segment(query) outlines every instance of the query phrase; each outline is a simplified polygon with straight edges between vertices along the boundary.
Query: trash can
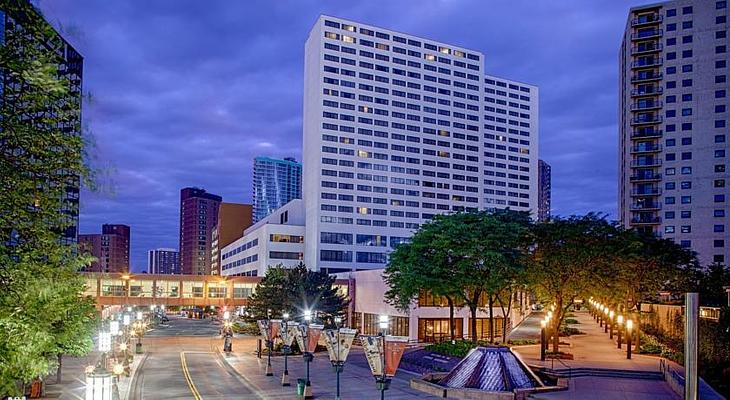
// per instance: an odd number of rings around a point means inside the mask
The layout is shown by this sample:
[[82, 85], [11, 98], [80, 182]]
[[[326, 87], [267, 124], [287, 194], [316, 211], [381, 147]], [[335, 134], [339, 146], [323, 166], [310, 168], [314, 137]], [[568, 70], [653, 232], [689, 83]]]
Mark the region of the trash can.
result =
[[304, 396], [306, 384], [306, 380], [304, 379], [297, 379], [297, 396], [302, 397], [303, 399]]

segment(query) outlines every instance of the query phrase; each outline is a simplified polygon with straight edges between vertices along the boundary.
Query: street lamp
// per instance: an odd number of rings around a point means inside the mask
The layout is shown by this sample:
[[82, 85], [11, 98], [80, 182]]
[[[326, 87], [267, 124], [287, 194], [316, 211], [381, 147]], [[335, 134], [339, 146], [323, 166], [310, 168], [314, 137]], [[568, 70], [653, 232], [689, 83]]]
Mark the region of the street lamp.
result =
[[324, 325], [310, 324], [312, 320], [314, 313], [312, 310], [305, 310], [303, 313], [304, 324], [298, 326], [296, 332], [296, 339], [299, 346], [303, 353], [303, 358], [306, 364], [306, 380], [298, 380], [298, 385], [303, 385], [304, 387], [303, 394], [305, 399], [313, 398], [310, 377], [310, 364], [313, 360], [313, 353], [315, 350]]
[[613, 337], [614, 321], [614, 316], [615, 314], [613, 310], [610, 310], [609, 313], [609, 324], [610, 322], [609, 331], [609, 337], [612, 341]]
[[604, 333], [608, 333], [609, 321], [608, 317], [609, 315], [609, 308], [605, 306], [604, 311], [605, 322], [604, 325]]
[[266, 376], [273, 376], [273, 372], [271, 362], [271, 355], [273, 348], [273, 342], [274, 338], [272, 332], [271, 313], [271, 309], [267, 309], [267, 329], [268, 329], [266, 337], [267, 340], [266, 343], [268, 349], [268, 353], [266, 371]]
[[540, 343], [540, 356], [541, 361], [545, 361], [546, 353], [546, 331], [547, 321], [543, 319], [543, 320], [540, 321], [541, 330]]
[[329, 329], [325, 331], [325, 342], [331, 363], [336, 373], [336, 400], [340, 400], [340, 375], [343, 369], [353, 340], [357, 332], [357, 330], [341, 327], [343, 320], [338, 316], [334, 318], [335, 325], [335, 329]]
[[627, 355], [627, 359], [631, 359], [631, 351], [632, 353], [631, 345], [632, 337], [633, 321], [629, 318], [626, 322], [626, 337]]
[[617, 318], [617, 347], [619, 349], [623, 348], [622, 347], [622, 330], [624, 319], [623, 315], [618, 315]]
[[376, 376], [376, 381], [380, 390], [381, 394], [381, 400], [383, 400], [385, 391], [389, 388], [390, 381], [387, 377], [385, 369], [385, 336], [386, 336], [389, 324], [389, 320], [387, 315], [380, 315], [378, 318], [380, 331], [379, 335], [381, 338], [382, 343], [381, 348], [381, 358], [383, 367], [382, 376], [378, 379]]
[[284, 370], [282, 375], [281, 382], [282, 386], [290, 386], [289, 376], [288, 369], [288, 356], [291, 352], [291, 345], [294, 338], [294, 332], [289, 330], [290, 321], [289, 323], [290, 314], [285, 311], [282, 315], [281, 337], [282, 341], [282, 351], [284, 355]]

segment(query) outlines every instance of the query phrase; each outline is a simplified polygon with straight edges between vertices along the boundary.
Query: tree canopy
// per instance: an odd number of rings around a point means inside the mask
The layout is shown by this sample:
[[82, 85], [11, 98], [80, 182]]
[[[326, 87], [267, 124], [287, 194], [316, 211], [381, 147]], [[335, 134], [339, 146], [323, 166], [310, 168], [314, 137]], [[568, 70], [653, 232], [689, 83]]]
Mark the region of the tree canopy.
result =
[[93, 303], [82, 297], [84, 282], [77, 270], [90, 262], [90, 258], [79, 255], [76, 246], [62, 243], [61, 236], [73, 224], [69, 214], [77, 213], [78, 201], [67, 196], [68, 191], [78, 187], [80, 180], [91, 177], [85, 159], [86, 144], [80, 133], [80, 96], [69, 95], [76, 83], [61, 66], [63, 41], [26, 0], [3, 0], [0, 7], [8, 16], [3, 41], [0, 45], [0, 74], [3, 78], [0, 126], [0, 206], [0, 339], [0, 395], [23, 395], [23, 384], [52, 371], [58, 356], [64, 353], [80, 355], [90, 350], [94, 313]]

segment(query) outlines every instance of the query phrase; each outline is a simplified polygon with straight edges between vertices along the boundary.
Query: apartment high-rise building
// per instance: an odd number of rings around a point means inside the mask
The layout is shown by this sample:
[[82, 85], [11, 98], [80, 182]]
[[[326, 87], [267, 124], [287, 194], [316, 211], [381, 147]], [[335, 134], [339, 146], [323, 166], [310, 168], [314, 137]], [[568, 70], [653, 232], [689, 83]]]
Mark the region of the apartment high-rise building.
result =
[[620, 79], [619, 102], [619, 211], [624, 225], [665, 237], [698, 252], [702, 264], [728, 261], [730, 244], [728, 237], [728, 174], [726, 153], [728, 149], [728, 50], [726, 1], [704, 0], [679, 0], [634, 7], [629, 12], [619, 58]]
[[484, 74], [484, 55], [478, 51], [329, 16], [320, 16], [310, 33], [305, 48], [303, 171], [306, 241], [304, 260], [310, 268], [336, 272], [384, 267], [389, 252], [400, 243], [406, 242], [420, 225], [440, 213], [491, 208], [537, 211], [538, 89], [533, 86]]
[[541, 159], [538, 162], [538, 220], [543, 221], [549, 219], [551, 215], [551, 167], [548, 163]]
[[223, 197], [206, 192], [205, 189], [189, 187], [181, 190], [180, 203], [180, 236], [179, 245], [180, 269], [183, 274], [196, 275], [211, 275], [211, 269], [212, 230], [218, 220], [219, 206]]
[[158, 248], [160, 249], [148, 250], [148, 274], [179, 274], [181, 273], [179, 261], [179, 253], [177, 250], [168, 248]]
[[216, 275], [221, 275], [221, 249], [243, 236], [245, 230], [253, 224], [252, 219], [252, 213], [253, 209], [252, 205], [248, 204], [228, 203], [222, 202], [219, 207], [218, 220], [211, 233], [212, 244], [211, 245], [211, 274]]
[[130, 226], [119, 224], [103, 224], [101, 234], [82, 234], [78, 235], [79, 244], [81, 251], [94, 256], [97, 260], [83, 270], [91, 272], [130, 272]]
[[278, 159], [267, 157], [255, 157], [253, 171], [253, 219], [254, 223], [264, 218], [275, 210], [292, 200], [301, 198], [302, 182], [302, 165], [293, 158]]
[[[50, 134], [61, 134], [73, 136], [81, 135], [82, 82], [83, 74], [83, 58], [43, 17], [29, 1], [11, 1], [0, 10], [0, 45], [10, 47], [16, 51], [24, 49], [27, 45], [23, 42], [29, 39], [37, 42], [37, 46], [53, 53], [57, 75], [68, 92], [59, 100], [69, 112], [65, 116], [65, 121], [52, 127], [47, 123], [34, 122], [40, 131]], [[73, 244], [77, 242], [79, 219], [79, 205], [80, 177], [61, 170], [50, 179], [49, 185], [64, 188], [61, 208], [65, 219], [58, 240], [63, 244]], [[22, 86], [14, 74], [4, 74], [0, 80], [0, 99], [6, 99], [4, 107], [6, 111], [15, 115], [23, 115], [29, 112], [23, 101], [16, 101]], [[13, 149], [4, 144], [2, 150], [8, 154], [22, 154], [25, 150], [21, 148]], [[40, 27], [35, 36], [28, 33], [32, 27]], [[32, 120], [37, 121], [34, 114]]]

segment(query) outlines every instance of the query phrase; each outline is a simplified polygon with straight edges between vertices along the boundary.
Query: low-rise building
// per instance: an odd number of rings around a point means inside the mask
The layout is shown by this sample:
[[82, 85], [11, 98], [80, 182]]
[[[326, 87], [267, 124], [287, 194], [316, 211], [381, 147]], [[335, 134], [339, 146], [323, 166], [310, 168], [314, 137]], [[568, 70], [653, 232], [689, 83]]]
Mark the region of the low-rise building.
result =
[[251, 276], [263, 276], [270, 266], [282, 265], [286, 267], [293, 267], [304, 260], [304, 207], [301, 199], [295, 199], [283, 206], [245, 230], [243, 236], [221, 249], [221, 275], [226, 276], [238, 275]]

